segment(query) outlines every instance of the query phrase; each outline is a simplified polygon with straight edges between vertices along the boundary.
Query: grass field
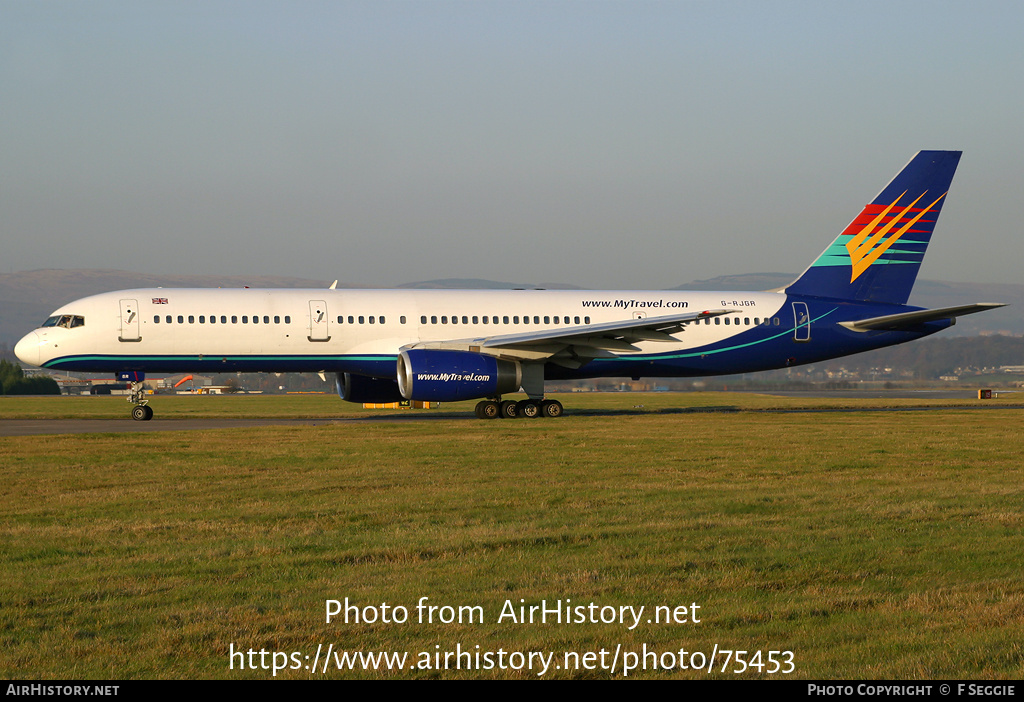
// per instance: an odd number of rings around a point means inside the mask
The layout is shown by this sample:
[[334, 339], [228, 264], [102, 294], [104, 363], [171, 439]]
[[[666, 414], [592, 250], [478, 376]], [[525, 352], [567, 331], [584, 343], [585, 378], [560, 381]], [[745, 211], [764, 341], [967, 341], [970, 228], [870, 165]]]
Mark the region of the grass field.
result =
[[[711, 394], [583, 395], [563, 398], [574, 413], [557, 420], [478, 421], [466, 413], [473, 405], [401, 414], [405, 421], [198, 431], [0, 438], [0, 676], [38, 678], [269, 678], [276, 651], [279, 677], [538, 677], [541, 659], [531, 669], [511, 652], [554, 654], [543, 678], [621, 677], [627, 653], [652, 652], [629, 677], [769, 677], [769, 651], [792, 651], [790, 678], [1021, 678], [1024, 674], [1024, 580], [1021, 575], [1024, 444], [1019, 440], [1021, 410], [999, 406], [892, 412], [857, 411], [860, 401], [802, 400]], [[333, 397], [157, 398], [157, 416], [363, 417], [364, 413]], [[639, 624], [497, 621], [508, 601], [516, 607], [568, 601], [577, 606], [645, 608]], [[0, 417], [87, 416], [125, 418], [127, 402], [100, 398], [0, 398]], [[336, 651], [393, 651], [410, 655], [401, 671], [306, 670], [329, 645]], [[408, 608], [408, 622], [325, 623], [325, 601], [347, 599], [381, 619], [383, 603]], [[435, 655], [458, 648], [473, 655], [496, 652], [488, 670], [435, 669]], [[701, 622], [650, 623], [656, 606], [691, 607]], [[424, 596], [441, 616], [463, 613], [463, 623], [419, 623], [416, 604]], [[762, 651], [759, 664], [737, 675], [735, 659], [724, 665], [724, 650]], [[836, 404], [856, 409], [829, 413], [735, 411]], [[718, 646], [714, 672], [679, 669], [697, 651], [708, 659]], [[268, 669], [240, 670], [238, 651], [268, 651], [244, 660]], [[670, 412], [685, 405], [723, 409], [709, 412]]]

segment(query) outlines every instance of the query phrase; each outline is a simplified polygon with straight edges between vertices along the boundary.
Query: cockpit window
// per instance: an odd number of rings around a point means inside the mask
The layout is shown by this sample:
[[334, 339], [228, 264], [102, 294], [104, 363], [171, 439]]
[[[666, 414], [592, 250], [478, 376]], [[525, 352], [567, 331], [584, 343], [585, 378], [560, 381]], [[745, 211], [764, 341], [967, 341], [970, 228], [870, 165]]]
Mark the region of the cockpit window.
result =
[[84, 326], [84, 317], [76, 315], [59, 315], [50, 317], [40, 326], [44, 327], [57, 327], [72, 328]]

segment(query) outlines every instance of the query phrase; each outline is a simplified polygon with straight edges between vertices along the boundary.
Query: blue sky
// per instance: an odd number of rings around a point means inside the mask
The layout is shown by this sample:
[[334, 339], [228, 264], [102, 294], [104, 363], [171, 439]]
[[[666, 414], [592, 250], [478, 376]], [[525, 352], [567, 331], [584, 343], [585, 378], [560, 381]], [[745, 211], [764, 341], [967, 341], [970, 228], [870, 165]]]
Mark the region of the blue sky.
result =
[[107, 267], [161, 273], [279, 274], [374, 285], [453, 277], [619, 288], [661, 288], [724, 274], [802, 270], [918, 149], [962, 149], [965, 153], [921, 275], [951, 281], [1020, 282], [1024, 131], [1024, 5], [1008, 2], [262, 2], [0, 2], [0, 234], [5, 272], [43, 268]]

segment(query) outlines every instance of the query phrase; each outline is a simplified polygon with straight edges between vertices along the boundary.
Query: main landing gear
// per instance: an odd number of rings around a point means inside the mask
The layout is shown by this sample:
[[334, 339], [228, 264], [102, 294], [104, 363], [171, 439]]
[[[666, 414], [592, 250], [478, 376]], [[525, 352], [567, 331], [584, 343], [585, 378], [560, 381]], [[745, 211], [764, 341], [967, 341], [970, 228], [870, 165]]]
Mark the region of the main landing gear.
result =
[[478, 418], [484, 419], [525, 417], [526, 418], [547, 417], [554, 418], [562, 416], [564, 411], [562, 404], [556, 400], [544, 400], [536, 401], [532, 399], [527, 399], [516, 402], [511, 400], [504, 401], [490, 399], [481, 401], [476, 405], [475, 413]]
[[152, 409], [148, 404], [148, 399], [145, 398], [142, 381], [132, 381], [130, 384], [130, 389], [128, 401], [135, 405], [131, 411], [132, 418], [137, 421], [148, 421], [152, 419], [154, 413]]

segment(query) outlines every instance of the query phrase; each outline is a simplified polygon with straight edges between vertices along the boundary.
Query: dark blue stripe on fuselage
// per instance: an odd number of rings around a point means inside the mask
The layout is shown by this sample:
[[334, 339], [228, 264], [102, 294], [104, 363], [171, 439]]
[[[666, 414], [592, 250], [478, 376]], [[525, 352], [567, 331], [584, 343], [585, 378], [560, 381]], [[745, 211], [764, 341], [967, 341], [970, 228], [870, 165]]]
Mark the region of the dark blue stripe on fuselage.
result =
[[220, 356], [172, 355], [148, 356], [144, 354], [132, 355], [90, 355], [61, 357], [46, 363], [45, 367], [60, 370], [116, 373], [127, 370], [137, 370], [149, 373], [171, 373], [186, 372], [213, 373], [248, 372], [347, 372], [384, 377], [393, 377], [395, 373], [397, 356], [368, 356], [364, 355], [344, 356], [274, 356], [242, 355]]

